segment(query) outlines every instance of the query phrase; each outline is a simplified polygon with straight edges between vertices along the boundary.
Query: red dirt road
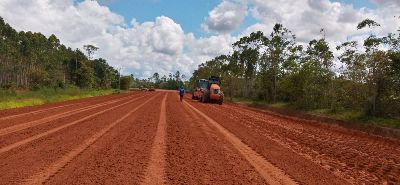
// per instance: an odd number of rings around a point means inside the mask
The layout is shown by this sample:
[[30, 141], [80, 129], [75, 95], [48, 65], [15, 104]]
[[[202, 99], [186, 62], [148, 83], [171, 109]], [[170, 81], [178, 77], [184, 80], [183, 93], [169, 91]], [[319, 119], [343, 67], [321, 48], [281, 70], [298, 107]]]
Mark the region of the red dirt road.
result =
[[325, 123], [318, 123], [252, 110], [231, 104], [218, 105], [214, 104], [202, 104], [187, 98], [181, 103], [176, 92], [140, 92], [107, 96], [25, 108], [0, 111], [0, 184], [400, 184], [400, 141], [371, 135]]

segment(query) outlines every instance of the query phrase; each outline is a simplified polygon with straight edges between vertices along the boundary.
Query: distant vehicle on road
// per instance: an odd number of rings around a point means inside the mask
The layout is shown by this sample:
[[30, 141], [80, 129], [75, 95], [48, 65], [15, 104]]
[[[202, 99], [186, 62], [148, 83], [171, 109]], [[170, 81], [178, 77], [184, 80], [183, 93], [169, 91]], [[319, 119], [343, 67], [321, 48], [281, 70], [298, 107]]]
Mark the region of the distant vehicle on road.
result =
[[147, 91], [148, 89], [142, 86], [141, 86], [138, 88], [142, 91]]

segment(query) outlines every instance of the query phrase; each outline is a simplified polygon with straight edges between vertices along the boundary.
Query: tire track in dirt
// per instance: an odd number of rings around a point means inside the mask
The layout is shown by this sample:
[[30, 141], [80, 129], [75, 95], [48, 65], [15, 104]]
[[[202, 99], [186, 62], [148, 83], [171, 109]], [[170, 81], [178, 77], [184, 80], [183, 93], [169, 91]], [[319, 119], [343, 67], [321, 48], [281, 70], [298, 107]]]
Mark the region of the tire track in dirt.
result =
[[167, 125], [166, 118], [166, 102], [168, 94], [166, 93], [162, 101], [159, 120], [156, 133], [152, 147], [150, 157], [149, 163], [147, 167], [144, 179], [142, 184], [164, 184], [166, 175], [165, 174], [165, 170], [166, 162], [165, 158], [166, 148], [166, 129]]
[[[204, 184], [266, 184], [265, 180], [243, 156], [238, 151], [230, 142], [226, 140], [224, 135], [217, 130], [211, 125], [206, 122], [199, 114], [192, 109], [185, 105], [184, 107], [185, 109], [193, 120], [193, 126], [202, 131], [203, 134], [210, 138], [212, 142], [208, 142], [207, 145], [214, 146], [222, 153], [225, 160], [220, 160], [223, 165], [221, 165], [225, 173], [229, 173], [231, 175], [223, 177], [220, 173], [214, 173], [213, 176], [209, 176], [204, 182]], [[219, 179], [219, 181], [215, 181], [215, 179]], [[208, 157], [207, 160], [211, 160]], [[233, 171], [228, 171], [228, 169], [231, 170]], [[210, 154], [212, 156], [216, 155]], [[241, 170], [237, 170], [237, 168]]]
[[105, 102], [94, 105], [92, 105], [74, 110], [72, 110], [65, 112], [46, 117], [42, 118], [43, 119], [28, 122], [19, 124], [1, 129], [0, 130], [0, 136], [6, 135], [9, 134], [23, 130], [29, 128], [37, 126], [51, 121], [63, 118], [87, 111], [100, 107], [111, 104], [121, 102], [131, 97], [125, 97], [120, 99]]
[[[87, 139], [144, 102], [152, 96], [146, 96], [131, 103], [84, 121], [78, 124], [71, 126], [52, 134], [43, 137], [4, 153], [0, 154], [0, 185], [5, 185], [20, 184], [25, 179], [41, 171], [57, 161], [63, 156], [71, 151]], [[123, 169], [118, 160], [121, 154], [131, 152], [139, 151], [136, 146], [131, 146], [119, 145], [121, 148], [113, 158], [98, 159], [105, 156], [104, 154], [114, 154], [108, 150], [115, 143], [120, 143], [122, 138], [119, 134], [127, 136], [126, 132], [138, 134], [145, 137], [144, 140], [148, 138], [144, 134], [136, 132], [135, 126], [136, 122], [132, 122], [131, 118], [135, 119], [138, 115], [142, 120], [149, 120], [140, 114], [146, 115], [144, 108], [148, 109], [153, 104], [159, 105], [163, 96], [158, 96], [157, 103], [154, 100], [146, 105], [114, 128], [102, 137], [59, 172], [54, 178], [54, 182], [52, 177], [48, 184], [77, 184], [75, 178], [79, 178], [80, 184], [87, 184], [87, 179], [92, 179], [102, 170], [92, 173], [88, 172], [97, 168], [99, 159], [106, 162], [112, 161], [118, 164], [119, 171]], [[115, 105], [110, 105], [105, 108], [103, 107], [87, 113], [81, 114], [79, 118], [68, 118], [59, 123], [54, 124], [54, 126], [50, 125], [43, 129], [33, 128], [37, 131], [35, 135], [51, 129], [108, 108], [110, 108]], [[155, 134], [158, 119], [159, 107], [153, 106], [156, 111], [151, 111], [156, 118], [151, 121], [152, 131], [147, 131], [147, 133]], [[82, 168], [82, 163], [86, 167], [94, 161], [96, 165], [76, 173], [75, 171]], [[106, 142], [109, 143], [107, 149], [101, 151], [97, 150], [103, 147]], [[151, 145], [151, 141], [146, 143], [148, 156]], [[13, 143], [28, 137], [24, 137], [20, 139], [13, 139], [13, 142], [5, 142], [8, 143]], [[115, 169], [118, 166], [111, 165], [107, 169]], [[127, 147], [133, 149], [133, 151], [126, 151]], [[147, 122], [140, 121], [139, 123], [147, 125]], [[131, 173], [125, 173], [124, 176], [130, 176]], [[114, 176], [109, 176], [104, 179], [110, 178], [114, 178]], [[70, 179], [72, 174], [75, 174], [73, 179]], [[148, 160], [145, 157], [143, 164]], [[65, 177], [61, 181], [59, 177]], [[89, 178], [84, 177], [90, 174]], [[100, 179], [97, 184], [102, 182]], [[6, 141], [8, 139], [3, 137]]]
[[43, 137], [57, 132], [65, 128], [75, 125], [79, 123], [97, 116], [109, 111], [110, 111], [128, 104], [136, 100], [145, 97], [143, 96], [132, 99], [126, 102], [98, 112], [93, 114], [74, 121], [56, 128], [54, 128], [45, 132], [36, 135], [22, 140], [7, 146], [0, 148], [0, 154], [7, 152], [13, 149], [33, 141]]
[[[0, 148], [7, 146], [22, 140], [42, 133], [52, 129], [69, 123], [74, 121], [85, 117], [89, 115], [97, 113], [97, 112], [105, 109], [110, 108], [116, 105], [123, 103], [124, 102], [119, 102], [121, 103], [116, 103], [107, 105], [90, 110], [86, 111], [70, 116], [60, 119], [55, 120], [26, 129], [6, 135], [0, 136]], [[82, 124], [96, 120], [93, 128], [96, 127], [98, 118], [104, 116], [100, 115], [96, 117], [82, 122]], [[118, 108], [117, 111], [120, 110], [126, 110], [122, 108]], [[104, 115], [106, 115], [110, 114], [110, 113], [104, 113]], [[81, 122], [80, 124], [76, 125], [76, 126], [80, 127]], [[64, 134], [64, 131], [59, 132]], [[112, 112], [116, 112], [114, 109]], [[112, 113], [114, 116], [115, 114], [116, 113]], [[40, 139], [38, 140], [42, 140], [44, 139]], [[140, 101], [141, 103], [141, 100], [137, 100]], [[49, 137], [44, 137], [47, 138]]]
[[[15, 119], [23, 117], [29, 119], [33, 117], [35, 119], [41, 118], [40, 115], [51, 113], [52, 114], [59, 112], [68, 110], [72, 107], [81, 107], [85, 106], [99, 103], [107, 101], [114, 99], [118, 99], [132, 95], [139, 94], [139, 93], [134, 92], [132, 93], [116, 94], [101, 96], [91, 97], [64, 101], [39, 105], [23, 107], [19, 108], [6, 109], [0, 110], [0, 125], [7, 123]], [[9, 120], [6, 123], [5, 120]]]
[[[109, 125], [87, 139], [80, 145], [67, 154], [63, 156], [62, 156], [60, 160], [51, 165], [43, 171], [40, 172], [30, 177], [24, 181], [24, 184], [32, 185], [35, 184], [43, 184], [47, 181], [53, 176], [60, 170], [70, 163], [73, 159], [84, 151], [110, 130], [125, 119], [130, 116], [139, 109], [145, 105], [149, 102], [157, 97], [158, 96], [154, 96], [138, 106], [129, 112], [119, 119], [113, 122]], [[129, 103], [131, 102], [130, 100]]]
[[[299, 134], [305, 137], [310, 138], [321, 141], [320, 139], [313, 136], [307, 135], [308, 130], [302, 127], [300, 128], [291, 128], [291, 127], [269, 119], [263, 119], [258, 117], [253, 114], [251, 116], [247, 115], [252, 113], [247, 110], [243, 110], [239, 111], [234, 109], [231, 107], [221, 107], [217, 108], [213, 107], [213, 109], [222, 110], [227, 109], [234, 112], [233, 114], [229, 113], [232, 117], [239, 117], [244, 118], [242, 122], [249, 126], [261, 135], [268, 139], [277, 143], [291, 151], [300, 155], [310, 160], [310, 161], [319, 165], [327, 170], [332, 170], [331, 166], [327, 165], [328, 161], [332, 163], [341, 164], [343, 163], [331, 157], [325, 155], [321, 155], [318, 151], [311, 149], [313, 148], [302, 145], [296, 140], [290, 138], [289, 136], [292, 134]], [[346, 175], [339, 171], [335, 171], [334, 174], [339, 178], [346, 180], [350, 183], [354, 183], [354, 179], [351, 177]], [[274, 129], [279, 128], [285, 129], [286, 133], [281, 135], [279, 131]], [[268, 129], [263, 128], [265, 127], [259, 126], [263, 123], [269, 124]], [[311, 150], [311, 154], [303, 152], [305, 149]], [[323, 143], [332, 143], [328, 140], [324, 140]], [[363, 156], [367, 156], [365, 153]], [[359, 153], [363, 154], [362, 152]]]
[[[279, 144], [283, 147], [293, 152], [310, 160], [310, 161], [319, 165], [327, 170], [331, 171], [332, 167], [328, 165], [326, 165], [326, 161], [328, 161], [333, 162], [337, 164], [341, 164], [341, 162], [333, 158], [330, 158], [326, 156], [319, 154], [318, 151], [312, 150], [312, 149], [308, 147], [302, 146], [294, 140], [288, 138], [284, 138], [280, 135], [276, 133], [270, 131], [266, 131], [262, 128], [254, 124], [254, 122], [244, 121], [242, 122], [250, 125], [254, 125], [253, 127], [254, 131], [259, 133], [259, 134], [272, 141], [274, 141]], [[339, 178], [340, 178], [349, 182], [350, 183], [354, 183], [353, 180], [348, 180], [352, 178], [350, 178], [345, 176], [345, 175], [338, 171], [334, 171], [333, 173]], [[314, 155], [309, 155], [309, 153], [304, 153], [304, 149], [310, 149]], [[314, 158], [315, 155], [317, 155], [317, 158]]]
[[77, 103], [75, 104], [63, 105], [50, 108], [43, 109], [29, 112], [13, 115], [2, 117], [0, 117], [0, 121], [3, 120], [11, 119], [16, 118], [22, 117], [28, 115], [36, 114], [44, 112], [51, 110], [63, 108], [73, 106], [77, 106], [82, 104], [84, 103]]
[[263, 177], [267, 183], [272, 185], [277, 184], [297, 184], [295, 181], [281, 170], [269, 162], [241, 141], [241, 140], [224, 128], [218, 123], [185, 101], [185, 105], [186, 105], [203, 117], [211, 124], [220, 132], [221, 132], [230, 143], [235, 146], [235, 147], [248, 161], [259, 173]]
[[[100, 104], [115, 101], [126, 99], [130, 97], [138, 96], [138, 94], [131, 94], [121, 97], [120, 96], [114, 97], [115, 96], [109, 97], [100, 97], [97, 99], [92, 99], [89, 101], [85, 101], [81, 99], [80, 103], [76, 103], [78, 104], [74, 106], [65, 106], [64, 108], [52, 109], [46, 111], [36, 110], [34, 111], [39, 111], [39, 112], [31, 114], [30, 112], [24, 113], [20, 113], [17, 115], [22, 115], [14, 118], [10, 118], [5, 120], [0, 120], [0, 129], [2, 129], [15, 126], [29, 122], [32, 122], [41, 120], [45, 121], [45, 119], [49, 119], [50, 116], [55, 117], [64, 115], [70, 113], [74, 113], [74, 111], [82, 110], [86, 108]], [[0, 112], [4, 114], [9, 110], [4, 110], [6, 111], [0, 111]], [[17, 112], [19, 111], [15, 110], [13, 111]]]
[[215, 128], [210, 128], [211, 125], [203, 118], [179, 101], [179, 96], [175, 93], [172, 95], [168, 96], [167, 105], [167, 119], [168, 123], [167, 132], [168, 136], [167, 143], [167, 166], [166, 170], [167, 176], [167, 180], [166, 184], [214, 184], [218, 185], [231, 184], [266, 184], [265, 180], [254, 168], [237, 150], [234, 146], [225, 139], [223, 135], [218, 132]]
[[[49, 180], [45, 184], [53, 185], [74, 184], [139, 184], [142, 182], [149, 159], [153, 141], [157, 128], [159, 119], [160, 107], [164, 94], [157, 92], [153, 94], [161, 94], [151, 101], [106, 133], [93, 144], [79, 155]], [[109, 118], [108, 120], [116, 120], [145, 101], [147, 99], [141, 99], [136, 103], [125, 107], [117, 111], [124, 113], [117, 116], [112, 116], [102, 115]], [[26, 178], [36, 173], [42, 168], [48, 166], [59, 159], [56, 159], [31, 173], [27, 173]], [[60, 156], [64, 155], [77, 146], [80, 142], [75, 142], [76, 144], [70, 147], [64, 152]], [[98, 129], [83, 139], [85, 140], [101, 129]], [[104, 127], [110, 123], [105, 123], [101, 128]], [[92, 123], [87, 124], [92, 126]], [[60, 137], [58, 140], [62, 140]], [[72, 130], [66, 131], [71, 132]]]
[[[320, 123], [306, 123], [291, 119], [271, 116], [267, 113], [261, 113], [254, 111], [228, 106], [230, 107], [220, 107], [215, 110], [223, 110], [232, 116], [238, 119], [241, 117], [243, 123], [250, 125], [258, 132], [268, 138], [277, 142], [290, 149], [294, 152], [307, 158], [313, 162], [332, 172], [341, 178], [344, 178], [353, 183], [398, 183], [397, 177], [400, 172], [400, 162], [398, 158], [400, 146], [394, 141], [378, 137], [365, 135], [365, 134], [331, 125], [324, 125]], [[379, 152], [375, 151], [379, 147]]]
[[[304, 137], [302, 141], [306, 140], [309, 141], [314, 140], [331, 146], [335, 145], [334, 141], [328, 139], [326, 140], [322, 137], [317, 137], [314, 135], [309, 135], [309, 130], [304, 128], [300, 130], [295, 129], [280, 123], [281, 122], [274, 122], [270, 120], [261, 119], [255, 116], [251, 118], [257, 121], [243, 121], [247, 124], [254, 126], [256, 131], [260, 132], [261, 135], [280, 144], [284, 147], [310, 160], [310, 161], [319, 165], [327, 170], [332, 171], [334, 166], [328, 164], [338, 164], [345, 165], [343, 162], [327, 155], [321, 154], [320, 152], [309, 146], [307, 146], [299, 142], [299, 139], [296, 140], [291, 137], [291, 135], [300, 135]], [[333, 173], [339, 177], [337, 178], [343, 178], [350, 183], [355, 183], [354, 178], [346, 174], [341, 171], [334, 171]], [[354, 149], [348, 149], [350, 150], [354, 150], [357, 154], [362, 156], [368, 158], [368, 155], [361, 151]], [[257, 124], [262, 122], [270, 124], [269, 129], [265, 129]], [[276, 130], [278, 128], [283, 128], [286, 134], [280, 134], [280, 132]], [[242, 115], [245, 113], [240, 113], [236, 112], [245, 118], [251, 119], [248, 115]], [[358, 175], [364, 176], [362, 173]]]
[[[207, 115], [213, 118], [225, 128], [234, 134], [259, 154], [261, 155], [274, 165], [287, 173], [301, 184], [336, 184], [341, 185], [349, 183], [342, 178], [339, 178], [333, 174], [333, 171], [328, 170], [312, 162], [298, 153], [288, 149], [279, 143], [264, 136], [270, 134], [268, 130], [271, 126], [265, 123], [260, 124], [265, 128], [261, 130], [251, 122], [256, 122], [254, 119], [240, 116], [242, 114], [235, 113], [231, 113], [226, 110], [219, 109], [229, 105], [218, 106], [210, 104], [203, 104], [190, 101], [197, 108]], [[291, 137], [290, 133], [281, 135], [283, 137]]]

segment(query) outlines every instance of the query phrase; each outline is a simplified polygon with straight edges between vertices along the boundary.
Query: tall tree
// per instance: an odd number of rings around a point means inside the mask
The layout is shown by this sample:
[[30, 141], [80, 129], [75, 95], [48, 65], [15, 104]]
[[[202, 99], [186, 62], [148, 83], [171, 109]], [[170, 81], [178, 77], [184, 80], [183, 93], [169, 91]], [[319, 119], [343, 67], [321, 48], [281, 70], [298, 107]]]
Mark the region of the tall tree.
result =
[[97, 51], [99, 48], [93, 45], [87, 44], [89, 45], [84, 45], [84, 49], [86, 50], [87, 54], [89, 60], [93, 59], [91, 58], [95, 51]]
[[276, 103], [277, 99], [278, 87], [277, 87], [279, 79], [286, 75], [287, 71], [284, 67], [289, 67], [292, 65], [284, 65], [286, 61], [291, 61], [287, 59], [292, 57], [293, 48], [297, 48], [296, 46], [295, 35], [293, 35], [291, 31], [286, 28], [281, 24], [275, 24], [272, 32], [270, 35], [270, 39], [266, 39], [264, 42], [266, 49], [262, 62], [262, 70], [264, 71], [263, 75], [265, 76], [264, 79], [270, 78], [270, 82], [271, 95], [269, 99]]

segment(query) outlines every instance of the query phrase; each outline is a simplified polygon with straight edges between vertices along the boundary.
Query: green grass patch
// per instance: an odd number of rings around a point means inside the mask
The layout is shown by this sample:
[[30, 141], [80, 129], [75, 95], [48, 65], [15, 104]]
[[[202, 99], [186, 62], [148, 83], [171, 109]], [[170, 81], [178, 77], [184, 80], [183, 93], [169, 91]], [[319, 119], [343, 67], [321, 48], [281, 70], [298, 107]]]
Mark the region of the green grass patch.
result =
[[339, 120], [355, 122], [359, 122], [368, 124], [372, 124], [390, 128], [400, 129], [400, 118], [376, 117], [367, 116], [363, 111], [344, 109], [337, 110], [336, 112], [333, 112], [329, 109], [321, 109], [305, 110], [297, 108], [293, 105], [289, 103], [284, 102], [270, 103], [263, 101], [254, 101], [249, 99], [241, 98], [233, 98], [233, 102], [247, 105], [252, 107], [256, 107], [260, 108], [265, 107], [269, 107], [281, 109], [285, 109], [302, 112], [309, 114], [328, 117]]
[[269, 102], [261, 101], [252, 101], [250, 105], [254, 107], [266, 106], [275, 108], [290, 109], [294, 109], [294, 107], [289, 104], [285, 102], [267, 103]]
[[346, 110], [341, 110], [334, 112], [333, 112], [329, 109], [318, 109], [314, 110], [308, 111], [308, 113], [332, 117], [339, 120], [358, 122], [360, 122], [368, 124], [372, 124], [381, 126], [386, 127], [400, 129], [400, 119], [396, 118], [382, 117], [377, 117], [367, 116], [364, 111]]
[[227, 96], [225, 98], [224, 96], [224, 101], [227, 101], [237, 103], [250, 103], [253, 101], [245, 98], [232, 97], [232, 98]]
[[307, 113], [326, 116], [327, 115], [335, 118], [341, 120], [355, 121], [359, 121], [363, 119], [365, 116], [365, 115], [362, 111], [346, 110], [342, 110], [334, 112], [333, 112], [329, 109], [317, 109], [313, 110], [307, 111]]
[[[47, 88], [43, 88], [35, 91], [20, 91], [4, 90], [0, 90], [0, 109], [5, 109], [23, 107], [28, 106], [39, 105], [47, 103], [58, 102], [69, 100], [85, 98], [99, 96], [107, 95], [115, 93], [115, 90], [110, 89], [106, 90], [86, 89], [81, 89], [73, 87], [62, 89]], [[128, 91], [120, 91], [117, 93], [125, 93]]]
[[388, 118], [371, 117], [370, 117], [365, 121], [372, 124], [382, 125], [381, 126], [393, 128], [400, 129], [400, 119]]
[[271, 107], [278, 108], [290, 108], [290, 105], [287, 103], [281, 102], [277, 102], [279, 103], [270, 104]]

